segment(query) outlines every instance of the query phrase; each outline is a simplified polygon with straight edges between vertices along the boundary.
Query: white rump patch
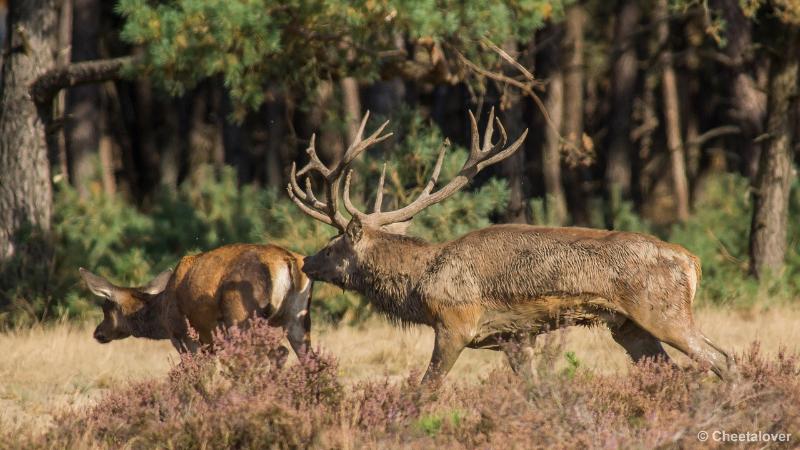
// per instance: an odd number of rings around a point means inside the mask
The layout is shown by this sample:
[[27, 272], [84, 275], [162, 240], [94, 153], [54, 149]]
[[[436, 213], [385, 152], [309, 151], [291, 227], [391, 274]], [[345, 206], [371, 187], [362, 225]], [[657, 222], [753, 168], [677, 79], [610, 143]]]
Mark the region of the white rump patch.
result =
[[283, 266], [273, 275], [272, 284], [272, 298], [271, 302], [273, 306], [280, 307], [280, 306], [289, 293], [292, 287], [292, 280], [290, 270], [288, 266]]

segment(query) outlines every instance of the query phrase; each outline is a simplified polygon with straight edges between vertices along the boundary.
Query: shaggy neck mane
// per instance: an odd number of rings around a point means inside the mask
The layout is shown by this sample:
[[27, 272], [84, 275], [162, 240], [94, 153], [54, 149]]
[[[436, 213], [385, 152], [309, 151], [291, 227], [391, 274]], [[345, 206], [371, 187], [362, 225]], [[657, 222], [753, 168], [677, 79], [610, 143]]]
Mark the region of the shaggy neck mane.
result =
[[367, 297], [377, 310], [391, 320], [406, 324], [427, 324], [430, 320], [427, 313], [416, 293], [416, 288], [423, 274], [437, 250], [437, 246], [418, 238], [373, 231], [368, 242], [369, 248], [364, 252], [359, 265], [359, 279], [354, 280], [355, 290]]

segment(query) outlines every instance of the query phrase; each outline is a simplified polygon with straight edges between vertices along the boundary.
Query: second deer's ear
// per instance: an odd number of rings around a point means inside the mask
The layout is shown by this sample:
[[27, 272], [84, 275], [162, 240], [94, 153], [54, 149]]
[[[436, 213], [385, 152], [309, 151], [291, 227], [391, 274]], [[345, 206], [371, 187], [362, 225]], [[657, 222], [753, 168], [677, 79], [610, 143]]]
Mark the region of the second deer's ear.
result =
[[357, 243], [361, 238], [363, 234], [363, 225], [358, 217], [353, 217], [349, 223], [345, 232], [348, 239], [353, 243]]
[[89, 290], [94, 294], [100, 297], [103, 297], [111, 301], [114, 301], [114, 294], [117, 289], [117, 287], [101, 276], [96, 275], [81, 267], [79, 270], [81, 276], [85, 282]]
[[156, 295], [162, 292], [166, 289], [168, 283], [172, 276], [172, 269], [168, 269], [163, 272], [157, 276], [146, 285], [140, 288], [141, 291], [151, 295]]

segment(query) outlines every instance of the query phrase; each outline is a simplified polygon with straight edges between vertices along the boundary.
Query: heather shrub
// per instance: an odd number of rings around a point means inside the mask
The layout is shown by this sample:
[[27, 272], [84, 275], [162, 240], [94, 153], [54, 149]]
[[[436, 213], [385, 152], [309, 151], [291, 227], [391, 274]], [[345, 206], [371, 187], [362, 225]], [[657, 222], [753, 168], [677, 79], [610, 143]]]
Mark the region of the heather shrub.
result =
[[[557, 359], [567, 359], [569, 370], [550, 370], [541, 369], [535, 379], [522, 379], [503, 366], [475, 384], [447, 383], [436, 392], [421, 388], [417, 372], [400, 381], [379, 377], [347, 386], [338, 376], [336, 359], [317, 350], [300, 361], [286, 364], [281, 332], [256, 319], [250, 328], [219, 335], [212, 351], [182, 356], [167, 377], [113, 388], [92, 407], [63, 412], [49, 431], [40, 436], [0, 432], [0, 441], [11, 447], [40, 448], [562, 448], [649, 448], [722, 447], [722, 441], [698, 442], [699, 431], [791, 433], [792, 441], [773, 443], [775, 448], [795, 448], [800, 432], [800, 357], [782, 352], [770, 359], [762, 355], [757, 345], [737, 357], [742, 378], [737, 384], [723, 383], [700, 367], [679, 368], [665, 362], [648, 360], [633, 366], [627, 374], [597, 374], [583, 368], [562, 346]], [[559, 349], [557, 336], [548, 346]]]
[[440, 422], [426, 422], [437, 431], [415, 439], [420, 449], [432, 437], [438, 447], [547, 448], [689, 448], [700, 446], [721, 447], [724, 443], [711, 440], [704, 443], [697, 440], [699, 431], [790, 433], [791, 441], [775, 444], [779, 448], [795, 448], [800, 430], [800, 414], [795, 409], [800, 397], [800, 366], [796, 357], [783, 354], [772, 360], [765, 359], [755, 347], [739, 357], [744, 380], [736, 385], [722, 383], [698, 368], [682, 368], [656, 361], [645, 361], [637, 365], [626, 375], [600, 375], [585, 371], [554, 373], [530, 383], [504, 370], [494, 372], [478, 385], [463, 388], [457, 409], [466, 413], [455, 423], [448, 424], [445, 411], [439, 415]]
[[298, 364], [284, 365], [287, 350], [281, 345], [283, 334], [257, 317], [247, 330], [233, 329], [224, 335], [218, 334], [212, 349], [195, 354], [184, 354], [165, 380], [137, 383], [125, 388], [111, 391], [95, 406], [86, 411], [68, 413], [60, 418], [58, 428], [43, 438], [48, 443], [65, 443], [70, 446], [100, 445], [106, 447], [152, 448], [157, 447], [182, 448], [208, 447], [215, 448], [261, 448], [265, 445], [286, 448], [304, 446], [312, 443], [320, 425], [341, 402], [342, 388], [336, 376], [336, 364], [333, 359], [318, 352], [312, 352]]

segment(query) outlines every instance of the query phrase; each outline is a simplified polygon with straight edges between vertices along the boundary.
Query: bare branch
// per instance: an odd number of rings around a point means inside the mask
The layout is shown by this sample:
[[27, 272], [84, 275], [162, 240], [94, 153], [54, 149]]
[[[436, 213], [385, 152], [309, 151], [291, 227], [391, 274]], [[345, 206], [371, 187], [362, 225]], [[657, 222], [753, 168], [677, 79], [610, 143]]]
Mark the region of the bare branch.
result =
[[127, 56], [118, 58], [97, 60], [74, 63], [54, 68], [39, 76], [30, 87], [31, 96], [37, 105], [47, 105], [61, 89], [92, 83], [117, 79], [120, 77], [121, 69], [125, 66], [134, 62], [134, 57]]
[[706, 131], [702, 134], [689, 141], [687, 141], [686, 145], [694, 145], [701, 146], [707, 141], [717, 137], [733, 134], [737, 134], [741, 133], [741, 129], [737, 126], [733, 125], [724, 125]]

